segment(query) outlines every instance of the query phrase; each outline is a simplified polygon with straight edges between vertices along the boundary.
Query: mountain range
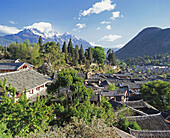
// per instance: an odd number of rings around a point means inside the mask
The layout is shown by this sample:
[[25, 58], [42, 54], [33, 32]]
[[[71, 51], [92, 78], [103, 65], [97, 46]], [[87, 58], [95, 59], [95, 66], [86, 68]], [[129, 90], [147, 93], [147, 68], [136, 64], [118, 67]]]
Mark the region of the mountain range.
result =
[[68, 43], [70, 38], [72, 39], [73, 46], [77, 45], [81, 46], [79, 45], [83, 44], [83, 47], [86, 48], [92, 45], [88, 42], [80, 38], [78, 38], [74, 35], [72, 35], [68, 33], [61, 34], [54, 32], [52, 31], [54, 30], [47, 30], [43, 31], [39, 30], [36, 28], [26, 28], [16, 34], [12, 34], [3, 36], [0, 36], [0, 45], [4, 45], [3, 46], [10, 44], [12, 42], [16, 42], [21, 43], [27, 40], [28, 38], [31, 43], [37, 43], [40, 35], [41, 36], [42, 36], [43, 43], [51, 41], [59, 42], [61, 46], [62, 44], [63, 46], [64, 41], [66, 41], [68, 45]]
[[[123, 47], [117, 51], [116, 52], [115, 54], [118, 59], [126, 59], [130, 57], [135, 57], [147, 55], [152, 56], [156, 54], [159, 54], [170, 53], [170, 28], [164, 29], [163, 29], [156, 27], [150, 27], [144, 29], [140, 32], [131, 40]], [[68, 33], [60, 34], [56, 32], [53, 31], [52, 27], [36, 27], [42, 24], [37, 24], [39, 25], [29, 26], [25, 27], [24, 29], [16, 34], [12, 34], [3, 36], [0, 36], [0, 45], [4, 46], [9, 44], [12, 42], [16, 42], [21, 43], [27, 40], [28, 38], [31, 43], [37, 43], [40, 35], [41, 36], [42, 36], [43, 43], [51, 41], [59, 42], [62, 47], [64, 41], [68, 42], [66, 43], [68, 44], [70, 37], [72, 40], [73, 46], [77, 45], [80, 47], [81, 44], [83, 44], [83, 48], [86, 49], [90, 46], [94, 47], [90, 44], [90, 43], [82, 39]], [[106, 53], [109, 48], [104, 48]], [[115, 50], [116, 49], [112, 48], [111, 49]]]
[[147, 55], [152, 56], [156, 54], [159, 54], [170, 53], [170, 28], [164, 29], [163, 29], [156, 27], [150, 27], [143, 29], [143, 30], [123, 47], [116, 52], [116, 57], [120, 59], [126, 59], [131, 57], [135, 57]]

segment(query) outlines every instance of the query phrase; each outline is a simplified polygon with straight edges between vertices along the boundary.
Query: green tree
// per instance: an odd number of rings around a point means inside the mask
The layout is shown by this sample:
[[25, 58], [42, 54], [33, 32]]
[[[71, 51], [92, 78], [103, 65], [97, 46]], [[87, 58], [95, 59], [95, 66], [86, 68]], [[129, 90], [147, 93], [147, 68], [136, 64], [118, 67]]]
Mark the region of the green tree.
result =
[[107, 59], [108, 59], [110, 64], [115, 66], [116, 64], [116, 57], [113, 50], [109, 49], [107, 52], [108, 56]]
[[69, 56], [73, 57], [74, 53], [74, 48], [73, 47], [71, 37], [68, 44], [68, 52]]
[[108, 89], [110, 90], [114, 90], [112, 91], [116, 90], [116, 88], [115, 83], [111, 83], [113, 84], [110, 84]]
[[58, 43], [57, 41], [57, 46], [59, 50], [59, 52], [61, 52], [60, 45], [59, 41]]
[[48, 63], [53, 65], [54, 68], [56, 65], [64, 64], [65, 63], [64, 58], [64, 54], [59, 51], [59, 47], [57, 46], [56, 42], [48, 42], [44, 44], [45, 54], [44, 53], [45, 59]]
[[28, 39], [23, 43], [26, 44], [27, 48], [32, 44], [30, 43], [29, 39]]
[[30, 59], [29, 57], [29, 62], [34, 65], [36, 65], [40, 63], [40, 58], [39, 60], [40, 53], [39, 52], [40, 46], [38, 44], [34, 43], [33, 46], [29, 47], [28, 52]]
[[60, 125], [65, 122], [69, 122], [71, 119], [71, 117], [75, 116], [75, 112], [73, 112], [73, 110], [77, 110], [77, 106], [80, 104], [80, 100], [82, 102], [89, 100], [92, 95], [92, 89], [86, 88], [84, 84], [84, 80], [81, 78], [77, 77], [77, 71], [73, 70], [63, 70], [59, 72], [58, 71], [56, 82], [51, 84], [51, 85], [47, 90], [49, 94], [55, 94], [57, 95], [58, 103], [55, 104], [55, 111], [57, 119], [57, 124]]
[[40, 35], [38, 42], [38, 43], [40, 47], [39, 52], [42, 53], [43, 51], [43, 46], [42, 37]]
[[152, 105], [158, 109], [162, 111], [166, 111], [170, 109], [170, 82], [162, 81], [154, 80], [156, 81], [150, 82], [149, 80], [149, 82], [142, 85], [141, 91], [142, 97]]
[[79, 54], [80, 63], [85, 63], [85, 57], [83, 47], [82, 43], [80, 49]]
[[62, 52], [65, 53], [65, 59], [67, 63], [67, 56], [68, 54], [66, 41], [64, 41], [62, 49]]
[[[74, 99], [81, 98], [83, 100], [85, 98], [85, 94], [87, 96], [86, 98], [88, 97], [89, 100], [91, 93], [91, 91], [89, 96], [87, 92], [89, 90], [85, 87], [84, 82], [85, 81], [81, 78], [77, 77], [77, 71], [75, 70], [69, 70], [65, 69], [67, 70], [63, 70], [59, 72], [58, 71], [56, 82], [51, 85], [52, 86], [48, 88], [48, 93], [53, 93], [51, 94], [57, 93], [59, 97], [65, 96], [64, 100], [65, 99], [67, 103], [69, 102], [73, 103]], [[60, 90], [62, 88], [66, 88], [66, 93], [64, 96], [63, 94]], [[72, 92], [73, 93], [69, 93], [69, 88]]]
[[95, 60], [100, 64], [104, 64], [104, 63], [106, 56], [103, 48], [98, 46], [97, 46], [93, 49], [94, 53], [93, 55], [94, 59]]
[[78, 62], [79, 60], [79, 49], [77, 44], [75, 47], [75, 58]]
[[88, 58], [90, 62], [90, 64], [93, 62], [93, 58], [91, 46], [88, 51]]
[[87, 60], [85, 64], [85, 68], [86, 70], [90, 69], [90, 61]]
[[17, 135], [21, 136], [25, 136], [29, 133], [30, 133], [41, 130], [45, 131], [48, 127], [49, 124], [52, 120], [54, 116], [53, 111], [53, 105], [49, 106], [46, 106], [47, 100], [48, 99], [40, 99], [38, 96], [34, 103], [30, 103], [26, 96], [26, 90], [22, 93], [22, 97], [21, 95], [16, 103], [15, 104], [16, 92], [15, 88], [12, 88], [11, 85], [8, 87], [8, 91], [11, 96], [12, 94], [12, 97], [9, 97], [7, 93], [6, 85], [6, 81], [8, 80], [5, 80], [3, 84], [0, 80], [0, 84], [3, 89], [3, 92], [2, 101], [0, 105], [0, 112], [1, 112], [0, 116], [0, 120], [3, 120], [3, 123], [5, 123], [7, 127], [10, 131], [13, 136]]
[[7, 128], [7, 124], [3, 122], [5, 122], [4, 118], [3, 120], [2, 118], [0, 121], [0, 138], [12, 138], [12, 134], [10, 133], [10, 129]]

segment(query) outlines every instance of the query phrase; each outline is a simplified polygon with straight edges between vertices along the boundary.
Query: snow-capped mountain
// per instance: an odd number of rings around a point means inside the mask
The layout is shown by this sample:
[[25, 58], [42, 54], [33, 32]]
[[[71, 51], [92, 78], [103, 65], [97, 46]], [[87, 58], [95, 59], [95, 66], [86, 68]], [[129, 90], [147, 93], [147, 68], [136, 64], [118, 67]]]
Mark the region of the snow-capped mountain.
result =
[[14, 42], [22, 43], [28, 39], [32, 43], [37, 43], [40, 35], [41, 37], [42, 35], [43, 43], [52, 41], [59, 42], [62, 47], [63, 44], [65, 40], [67, 43], [68, 44], [70, 37], [72, 40], [73, 46], [77, 45], [81, 46], [79, 45], [83, 44], [83, 47], [86, 48], [90, 46], [91, 46], [90, 43], [82, 39], [68, 33], [60, 34], [56, 32], [54, 32], [50, 23], [45, 23], [45, 26], [44, 23], [36, 23], [30, 26], [24, 27], [24, 29], [18, 33], [16, 34], [7, 35], [2, 37], [0, 37], [0, 45], [4, 45], [6, 43], [8, 44], [13, 41]]

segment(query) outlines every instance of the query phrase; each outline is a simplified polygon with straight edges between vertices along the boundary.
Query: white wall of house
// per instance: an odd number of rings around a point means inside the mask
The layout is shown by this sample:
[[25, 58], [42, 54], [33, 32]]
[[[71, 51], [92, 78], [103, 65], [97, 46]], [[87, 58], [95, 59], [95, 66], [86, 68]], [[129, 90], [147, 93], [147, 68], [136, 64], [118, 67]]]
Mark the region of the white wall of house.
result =
[[[26, 92], [26, 95], [27, 99], [34, 95], [36, 95], [40, 92], [47, 89], [47, 88], [44, 83], [39, 89], [37, 89], [38, 87], [33, 89]], [[19, 98], [15, 98], [15, 102], [18, 101]], [[33, 94], [32, 92], [33, 90]]]
[[31, 98], [30, 97], [37, 94], [41, 91], [46, 89], [45, 85], [44, 83], [42, 88], [41, 86], [39, 89], [37, 89], [38, 87], [31, 90], [26, 93], [27, 98]]

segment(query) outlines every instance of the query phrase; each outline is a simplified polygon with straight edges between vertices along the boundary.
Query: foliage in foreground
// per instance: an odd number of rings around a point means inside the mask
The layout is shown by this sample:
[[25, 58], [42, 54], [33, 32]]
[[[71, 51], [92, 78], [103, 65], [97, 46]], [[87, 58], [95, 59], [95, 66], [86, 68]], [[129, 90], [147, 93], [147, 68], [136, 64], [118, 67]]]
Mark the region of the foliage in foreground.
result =
[[8, 130], [7, 125], [7, 124], [3, 122], [5, 122], [3, 118], [1, 121], [0, 119], [0, 138], [12, 138], [12, 133], [11, 135], [9, 128]]
[[[82, 79], [77, 77], [76, 71], [72, 70], [62, 70], [58, 75], [56, 82], [47, 90], [50, 91], [57, 96], [57, 100], [55, 97], [55, 103], [49, 96], [48, 101], [48, 107], [46, 98], [40, 100], [38, 96], [37, 99], [34, 103], [30, 103], [26, 96], [26, 92], [22, 94], [16, 104], [15, 101], [16, 90], [10, 87], [7, 89], [11, 92], [12, 96], [10, 99], [7, 95], [6, 86], [6, 79], [4, 83], [0, 82], [1, 87], [4, 89], [4, 96], [2, 96], [2, 102], [0, 105], [0, 122], [2, 122], [6, 125], [7, 129], [5, 129], [2, 133], [7, 132], [13, 136], [27, 136], [33, 133], [42, 131], [44, 133], [49, 129], [48, 126], [50, 125], [54, 126], [58, 126], [58, 134], [60, 134], [59, 131], [63, 131], [62, 136], [64, 132], [68, 135], [77, 135], [77, 133], [88, 135], [93, 135], [93, 133], [87, 133], [89, 129], [93, 130], [93, 128], [85, 127], [89, 125], [93, 126], [93, 123], [97, 123], [93, 120], [94, 116], [97, 119], [103, 119], [104, 125], [100, 132], [96, 131], [94, 136], [101, 133], [105, 134], [103, 129], [110, 127], [113, 125], [126, 131], [127, 131], [130, 124], [126, 122], [125, 116], [129, 114], [126, 111], [121, 118], [120, 115], [116, 115], [114, 110], [113, 110], [112, 106], [105, 97], [101, 97], [101, 102], [97, 104], [90, 104], [90, 98], [92, 94], [92, 90], [85, 87]], [[72, 121], [75, 123], [77, 125], [71, 125]], [[105, 129], [112, 134], [111, 130]], [[50, 104], [50, 102], [54, 102], [54, 104]], [[62, 89], [64, 91], [59, 91]], [[77, 122], [74, 120], [76, 118]], [[80, 120], [80, 124], [78, 123]]]
[[47, 99], [42, 99], [40, 100], [38, 96], [37, 99], [34, 103], [30, 103], [26, 96], [26, 92], [22, 94], [16, 104], [14, 98], [16, 94], [16, 92], [14, 88], [11, 88], [10, 91], [12, 95], [13, 93], [13, 97], [9, 98], [5, 87], [6, 85], [6, 81], [4, 81], [4, 84], [0, 83], [2, 88], [4, 88], [4, 93], [2, 97], [2, 101], [0, 105], [0, 121], [3, 121], [6, 125], [7, 127], [10, 131], [13, 136], [18, 135], [20, 136], [25, 135], [32, 132], [42, 130], [44, 131], [48, 129], [49, 122], [53, 119], [54, 116], [53, 111], [53, 106], [45, 106]]
[[150, 82], [150, 81], [147, 83], [143, 84], [141, 89], [142, 97], [152, 105], [157, 108], [157, 109], [162, 111], [166, 111], [170, 109], [170, 82], [162, 81], [154, 80], [156, 81]]
[[60, 138], [71, 137], [85, 137], [89, 138], [94, 137], [94, 138], [113, 137], [118, 138], [120, 137], [117, 132], [116, 132], [114, 128], [110, 127], [108, 127], [103, 119], [99, 119], [93, 118], [91, 122], [90, 123], [86, 123], [86, 120], [81, 119], [78, 121], [77, 119], [73, 118], [73, 121], [67, 125], [63, 127], [58, 127], [54, 128], [54, 131], [52, 131], [44, 133], [38, 133], [30, 134], [29, 137], [47, 137], [51, 138], [56, 137]]

